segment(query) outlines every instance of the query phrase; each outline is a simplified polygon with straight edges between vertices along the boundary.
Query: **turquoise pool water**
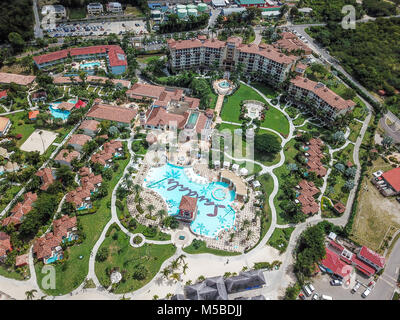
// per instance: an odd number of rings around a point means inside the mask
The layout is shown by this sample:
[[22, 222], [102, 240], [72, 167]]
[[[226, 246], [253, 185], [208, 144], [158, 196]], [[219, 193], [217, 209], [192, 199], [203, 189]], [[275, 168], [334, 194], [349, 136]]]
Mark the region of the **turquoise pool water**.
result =
[[222, 88], [228, 88], [230, 85], [228, 81], [222, 81], [220, 82], [219, 82], [218, 86]]
[[52, 263], [58, 260], [60, 260], [64, 257], [63, 256], [62, 254], [56, 254], [54, 255], [48, 259], [46, 261], [47, 265], [48, 264]]
[[194, 127], [197, 121], [199, 114], [196, 112], [192, 112], [189, 117], [188, 122], [188, 127], [189, 125], [192, 129]]
[[[50, 104], [49, 108], [50, 112], [54, 118], [59, 118], [63, 120], [67, 120], [70, 114], [70, 112], [65, 110], [61, 110], [57, 109], [57, 106], [62, 103], [59, 101], [57, 102], [50, 103]], [[69, 99], [67, 102], [75, 104], [77, 103], [77, 100], [75, 99]]]
[[[178, 167], [171, 164], [167, 164], [161, 167], [151, 169], [145, 181], [147, 187], [159, 193], [169, 206], [168, 211], [168, 215], [177, 215], [179, 210], [179, 205], [183, 195], [187, 195], [193, 197], [198, 197], [198, 210], [196, 218], [190, 225], [191, 230], [195, 233], [209, 237], [216, 238], [221, 230], [233, 228], [236, 214], [230, 205], [235, 200], [235, 191], [227, 189], [228, 184], [221, 182], [213, 182], [205, 185], [193, 182], [187, 178], [182, 167]], [[213, 193], [215, 190], [222, 199], [214, 198]]]
[[86, 68], [90, 69], [94, 69], [95, 65], [96, 66], [100, 67], [100, 62], [90, 62], [92, 63], [88, 63], [80, 64], [79, 68], [82, 69], [86, 69]]

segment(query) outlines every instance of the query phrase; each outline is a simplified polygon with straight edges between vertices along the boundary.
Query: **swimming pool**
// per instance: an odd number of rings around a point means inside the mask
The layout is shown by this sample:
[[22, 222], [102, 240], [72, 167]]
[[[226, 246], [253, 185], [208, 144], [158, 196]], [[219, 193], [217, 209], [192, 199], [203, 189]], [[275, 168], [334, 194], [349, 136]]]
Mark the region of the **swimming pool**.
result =
[[88, 63], [80, 64], [79, 68], [82, 69], [93, 69], [96, 67], [94, 66], [100, 67], [100, 62], [90, 62], [92, 63]]
[[[56, 101], [58, 102], [51, 102], [49, 108], [50, 112], [54, 118], [59, 118], [65, 121], [66, 120], [67, 120], [70, 114], [70, 112], [65, 110], [62, 110], [58, 109], [58, 105], [62, 103], [61, 101]], [[76, 104], [78, 100], [74, 99], [70, 99], [66, 102]]]
[[189, 117], [187, 124], [188, 127], [190, 128], [194, 128], [195, 125], [197, 121], [199, 115], [200, 114], [196, 112], [192, 112]]
[[224, 80], [224, 81], [219, 82], [218, 86], [221, 88], [229, 88], [230, 85], [228, 81]]
[[[188, 195], [192, 197], [199, 197], [197, 202], [198, 210], [195, 220], [191, 223], [190, 227], [193, 232], [202, 235], [213, 238], [217, 238], [218, 234], [221, 230], [233, 228], [235, 220], [236, 213], [230, 205], [235, 200], [235, 192], [228, 189], [228, 184], [221, 182], [213, 182], [205, 185], [196, 183], [188, 179], [183, 168], [168, 163], [161, 167], [150, 169], [145, 181], [147, 187], [159, 193], [168, 204], [168, 215], [177, 215], [179, 210], [179, 205], [183, 195]], [[218, 198], [213, 196], [214, 190], [218, 194]]]

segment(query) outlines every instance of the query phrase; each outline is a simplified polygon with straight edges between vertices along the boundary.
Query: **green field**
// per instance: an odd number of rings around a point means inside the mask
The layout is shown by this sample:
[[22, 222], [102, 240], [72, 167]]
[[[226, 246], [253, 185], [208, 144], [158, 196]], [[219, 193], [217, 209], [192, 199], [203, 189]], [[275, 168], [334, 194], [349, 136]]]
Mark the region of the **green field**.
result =
[[19, 112], [12, 114], [6, 116], [11, 120], [12, 124], [9, 134], [12, 135], [21, 134], [22, 138], [19, 140], [17, 140], [17, 147], [20, 147], [27, 139], [32, 133], [35, 129], [34, 124], [29, 122], [28, 117], [28, 111], [22, 111], [24, 112]]
[[283, 228], [285, 229], [280, 228], [276, 228], [272, 234], [270, 239], [268, 240], [268, 244], [273, 247], [280, 251], [280, 253], [281, 253], [285, 252], [290, 239], [291, 234], [295, 228], [294, 227], [291, 227], [287, 228]]
[[[109, 235], [102, 244], [99, 250], [103, 248], [108, 248], [109, 253], [107, 259], [102, 262], [96, 261], [95, 268], [96, 275], [102, 285], [107, 288], [111, 285], [110, 277], [107, 274], [107, 269], [110, 270], [117, 267], [123, 275], [123, 279], [115, 288], [113, 292], [118, 293], [127, 293], [139, 289], [149, 282], [158, 272], [163, 262], [172, 256], [176, 252], [176, 247], [171, 244], [160, 245], [146, 244], [138, 248], [133, 248], [129, 243], [129, 238], [120, 230], [117, 231], [113, 228]], [[144, 266], [147, 271], [144, 279], [139, 280], [134, 278], [134, 272], [137, 265]]]
[[[100, 200], [96, 213], [83, 215], [78, 216], [79, 222], [85, 235], [84, 241], [79, 245], [74, 245], [68, 249], [68, 259], [64, 263], [55, 265], [56, 273], [56, 289], [50, 289], [44, 290], [41, 286], [41, 281], [44, 275], [40, 273], [42, 263], [36, 263], [35, 268], [39, 285], [43, 291], [50, 295], [55, 295], [66, 294], [79, 286], [84, 280], [88, 272], [88, 266], [90, 254], [93, 247], [111, 216], [110, 210], [107, 206], [107, 202], [110, 201], [112, 191], [122, 176], [124, 169], [129, 162], [129, 158], [123, 160], [119, 160], [120, 166], [109, 183], [108, 196]], [[82, 255], [82, 259], [78, 258]]]

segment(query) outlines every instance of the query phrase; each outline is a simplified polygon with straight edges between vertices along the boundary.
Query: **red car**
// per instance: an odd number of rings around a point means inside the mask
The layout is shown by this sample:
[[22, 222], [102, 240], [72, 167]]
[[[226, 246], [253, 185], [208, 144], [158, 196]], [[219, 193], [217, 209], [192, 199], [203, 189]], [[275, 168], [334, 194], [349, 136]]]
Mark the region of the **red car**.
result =
[[306, 299], [303, 293], [300, 293], [299, 296], [300, 299], [305, 300]]

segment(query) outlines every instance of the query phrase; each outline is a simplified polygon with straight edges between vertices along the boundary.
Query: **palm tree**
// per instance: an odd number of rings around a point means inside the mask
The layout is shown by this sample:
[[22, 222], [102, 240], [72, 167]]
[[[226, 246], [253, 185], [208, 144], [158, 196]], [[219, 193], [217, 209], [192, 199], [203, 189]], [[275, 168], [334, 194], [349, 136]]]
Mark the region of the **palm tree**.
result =
[[154, 295], [152, 299], [153, 300], [158, 300], [159, 298], [159, 296], [158, 295]]
[[186, 275], [186, 270], [188, 269], [188, 265], [189, 264], [185, 263], [183, 265], [183, 274]]
[[180, 281], [180, 274], [178, 273], [173, 273], [171, 276], [171, 278], [175, 280], [176, 282]]
[[189, 281], [186, 281], [185, 285], [187, 286], [192, 284], [192, 280], [187, 280]]
[[250, 221], [247, 219], [246, 218], [243, 222], [243, 228], [247, 228], [250, 224]]
[[120, 300], [131, 300], [131, 298], [127, 297], [126, 298], [124, 294], [123, 297], [122, 296]]
[[253, 232], [250, 228], [247, 232], [246, 240], [248, 240], [253, 233]]
[[137, 194], [142, 190], [142, 188], [139, 184], [135, 184], [133, 187], [134, 192]]
[[161, 272], [164, 277], [167, 278], [168, 278], [168, 277], [171, 272], [172, 271], [168, 268], [164, 268]]
[[32, 300], [34, 296], [35, 293], [37, 293], [37, 290], [33, 289], [34, 290], [26, 291], [25, 293], [27, 300]]
[[152, 212], [155, 208], [156, 207], [152, 204], [148, 204], [150, 205], [146, 205], [148, 206], [146, 207], [149, 212], [150, 216], [152, 216]]
[[166, 296], [166, 300], [167, 298], [168, 300], [174, 295], [172, 293], [168, 293]]
[[138, 197], [137, 200], [139, 206], [140, 206], [143, 200], [143, 198], [142, 197]]
[[174, 270], [178, 268], [179, 264], [179, 262], [177, 258], [176, 260], [174, 260], [172, 261], [170, 266], [172, 270]]
[[161, 221], [166, 214], [167, 214], [166, 210], [162, 209], [161, 209], [157, 211], [157, 214], [159, 217]]
[[184, 262], [184, 258], [186, 258], [186, 255], [184, 254], [182, 254], [176, 259], [182, 262]]

